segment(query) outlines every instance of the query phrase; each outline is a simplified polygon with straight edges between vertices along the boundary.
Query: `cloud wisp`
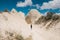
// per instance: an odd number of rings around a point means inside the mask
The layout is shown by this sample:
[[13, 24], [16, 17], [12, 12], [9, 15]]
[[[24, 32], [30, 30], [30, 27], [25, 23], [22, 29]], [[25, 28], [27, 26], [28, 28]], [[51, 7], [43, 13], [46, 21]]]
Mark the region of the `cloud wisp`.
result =
[[47, 4], [45, 1], [41, 7], [41, 9], [56, 9], [60, 8], [60, 0], [55, 0], [51, 1], [48, 2]]

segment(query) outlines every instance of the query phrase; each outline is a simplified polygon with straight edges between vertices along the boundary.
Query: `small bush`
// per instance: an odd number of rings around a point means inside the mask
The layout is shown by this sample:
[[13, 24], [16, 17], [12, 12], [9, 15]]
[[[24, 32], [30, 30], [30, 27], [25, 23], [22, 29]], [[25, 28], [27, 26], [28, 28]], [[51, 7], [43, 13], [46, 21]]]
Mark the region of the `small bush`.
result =
[[5, 9], [4, 12], [9, 12], [8, 9]]
[[53, 12], [48, 12], [46, 15], [45, 19], [48, 20], [50, 20], [54, 14]]
[[0, 32], [0, 40], [24, 40], [24, 39], [21, 35], [16, 33], [17, 32], [11, 32], [5, 31], [5, 33], [3, 33], [3, 36]]
[[57, 15], [53, 15], [52, 20], [58, 20], [59, 18], [59, 16]]

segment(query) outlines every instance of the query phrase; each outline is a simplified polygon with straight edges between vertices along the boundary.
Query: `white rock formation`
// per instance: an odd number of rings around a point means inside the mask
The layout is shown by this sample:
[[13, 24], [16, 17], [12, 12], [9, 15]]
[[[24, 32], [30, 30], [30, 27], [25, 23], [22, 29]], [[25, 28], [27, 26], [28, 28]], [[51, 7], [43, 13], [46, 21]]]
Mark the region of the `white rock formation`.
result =
[[51, 27], [53, 28], [47, 29], [46, 30], [45, 26], [41, 25], [40, 26], [36, 25], [33, 25], [32, 32], [32, 36], [33, 40], [60, 40], [60, 22], [58, 23], [54, 26]]
[[[48, 20], [45, 20], [39, 24], [32, 24], [33, 27], [32, 27], [32, 38], [33, 38], [33, 40], [60, 40], [60, 16], [56, 14], [55, 17], [57, 17], [58, 16], [58, 18], [57, 19], [54, 19], [54, 20], [52, 19], [48, 21]], [[43, 19], [40, 20], [40, 21]], [[53, 15], [53, 16], [55, 16]], [[53, 17], [53, 18], [55, 18]], [[57, 16], [56, 15], [57, 15]], [[45, 25], [44, 25], [45, 24]]]
[[27, 17], [30, 17], [33, 24], [39, 17], [43, 16], [42, 15], [39, 11], [38, 13], [38, 10], [34, 9], [31, 9], [29, 13], [28, 12]]
[[18, 14], [20, 17], [21, 15], [21, 18], [25, 20], [25, 14], [24, 13], [20, 11]]
[[[38, 24], [32, 24], [32, 28], [30, 28], [31, 25], [26, 23], [26, 21], [25, 21], [25, 17], [23, 12], [18, 12], [14, 9], [11, 12], [2, 12], [2, 13], [0, 13], [0, 32], [2, 32], [2, 34], [0, 33], [0, 37], [1, 37], [1, 35], [5, 37], [3, 37], [4, 40], [8, 40], [8, 39], [6, 39], [8, 35], [6, 36], [5, 33], [7, 30], [8, 32], [16, 32], [17, 34], [22, 35], [23, 38], [25, 39], [28, 38], [29, 36], [32, 37], [32, 40], [60, 40], [60, 18], [59, 19], [54, 19], [54, 20], [51, 19], [51, 20], [48, 21], [48, 20], [45, 20], [45, 19], [42, 21], [42, 23], [41, 23], [39, 25]], [[32, 22], [34, 22], [37, 20], [42, 16], [42, 14], [39, 14], [39, 12], [37, 10], [33, 9], [29, 13], [28, 16], [31, 17]], [[0, 38], [0, 40], [2, 39]], [[45, 24], [43, 25], [43, 24]], [[52, 24], [54, 24], [52, 25]], [[59, 16], [60, 17], [60, 16]], [[42, 19], [41, 19], [42, 20]], [[5, 39], [4, 38], [5, 38]]]
[[[31, 36], [30, 32], [31, 32], [30, 26], [27, 24], [23, 18], [23, 15], [20, 16], [20, 14], [19, 16], [17, 12], [17, 14], [8, 12], [2, 12], [0, 15], [0, 29], [2, 32], [6, 31], [11, 32], [16, 32], [16, 33], [21, 35], [25, 38], [27, 38], [30, 34]], [[22, 17], [22, 18], [21, 19], [21, 17]], [[5, 33], [3, 33], [3, 34], [4, 34]]]
[[11, 11], [11, 12], [16, 13], [17, 13], [16, 9], [13, 8]]

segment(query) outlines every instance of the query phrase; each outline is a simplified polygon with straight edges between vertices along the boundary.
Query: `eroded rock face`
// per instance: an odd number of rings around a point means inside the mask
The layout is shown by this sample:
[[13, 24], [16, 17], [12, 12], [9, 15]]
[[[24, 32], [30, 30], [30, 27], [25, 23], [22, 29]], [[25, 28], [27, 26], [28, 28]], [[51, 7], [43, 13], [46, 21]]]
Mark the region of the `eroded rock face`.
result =
[[[45, 15], [47, 16], [43, 15], [38, 18], [39, 19], [33, 22], [35, 23], [32, 23], [31, 17], [28, 16], [28, 22], [32, 24], [32, 31], [31, 29], [32, 33], [31, 31], [32, 35], [32, 40], [60, 40], [59, 36], [60, 38], [60, 25], [59, 27], [60, 23], [60, 15], [58, 15], [54, 13], [49, 12]], [[33, 20], [35, 20], [34, 18]], [[30, 24], [30, 26], [31, 26], [31, 25]]]
[[42, 14], [41, 14], [35, 9], [34, 9], [30, 10], [30, 11], [27, 15], [25, 21], [26, 19], [27, 23], [29, 23], [30, 24], [35, 22]]
[[60, 23], [58, 23], [58, 24], [49, 29], [46, 29], [46, 27], [41, 25], [40, 26], [38, 25], [33, 25], [32, 32], [33, 35], [32, 36], [33, 40], [60, 40], [60, 33], [59, 29], [60, 31], [59, 27], [60, 29], [59, 25]]
[[[19, 14], [17, 11], [16, 13], [13, 9], [14, 12], [2, 12], [0, 15], [0, 29], [2, 32], [4, 37], [5, 36], [7, 36], [3, 33], [5, 33], [5, 31], [11, 32], [15, 32], [19, 35], [21, 35], [24, 39], [28, 37], [29, 36], [31, 31], [30, 26], [26, 23], [25, 18], [23, 14]], [[23, 12], [19, 12], [21, 13]], [[20, 17], [20, 15], [21, 15], [21, 16]], [[6, 37], [6, 38], [7, 38], [8, 37]]]
[[[43, 24], [44, 27], [46, 24], [47, 26], [47, 28], [53, 25], [54, 25], [59, 22], [60, 18], [60, 15], [59, 15], [52, 13], [50, 15], [50, 12], [48, 12], [45, 17], [43, 14], [35, 23], [36, 24], [40, 24], [38, 25]], [[47, 24], [48, 24], [49, 25], [47, 25]]]
[[32, 22], [31, 18], [28, 16], [25, 18], [25, 21], [28, 23], [26, 24], [31, 24]]
[[0, 33], [1, 31], [0, 36], [0, 40], [60, 40], [60, 15], [54, 14], [51, 13], [50, 15], [50, 11], [46, 16], [39, 14], [39, 12], [38, 11], [34, 9], [30, 11], [28, 15], [25, 17], [24, 13], [20, 11], [21, 12], [18, 12], [14, 9], [10, 12], [5, 11], [7, 12], [1, 12], [0, 15]]
[[[47, 16], [44, 16], [44, 15], [39, 18], [36, 22], [37, 23], [33, 24], [33, 29], [32, 27], [33, 33], [34, 36], [32, 36], [33, 38], [33, 40], [60, 40], [59, 36], [60, 38], [60, 15], [54, 14], [51, 16], [51, 18]], [[48, 19], [45, 18], [48, 17]]]

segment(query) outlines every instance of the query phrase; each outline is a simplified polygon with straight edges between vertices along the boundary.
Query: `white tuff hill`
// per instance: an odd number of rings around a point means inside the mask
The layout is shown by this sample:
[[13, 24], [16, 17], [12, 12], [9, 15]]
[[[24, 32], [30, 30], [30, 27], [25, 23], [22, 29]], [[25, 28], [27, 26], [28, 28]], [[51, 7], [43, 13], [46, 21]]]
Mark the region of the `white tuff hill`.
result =
[[[35, 9], [31, 9], [27, 15], [26, 18], [26, 20], [30, 19], [33, 24], [38, 18], [42, 16], [42, 15], [39, 11]], [[27, 22], [28, 22], [28, 21], [27, 20]]]
[[[31, 29], [30, 28], [28, 24], [26, 23], [24, 15], [23, 16], [22, 12], [16, 12], [15, 9], [13, 11], [15, 12], [4, 12], [0, 13], [0, 30], [2, 33], [4, 38], [2, 39], [7, 40], [9, 39], [3, 39], [8, 37], [5, 37], [8, 35], [5, 35], [6, 30], [8, 32], [14, 33], [15, 32], [18, 34], [23, 36], [23, 38], [27, 38], [29, 34], [30, 35], [31, 35], [30, 32]], [[1, 38], [0, 40], [2, 40]], [[21, 13], [21, 14], [20, 15], [20, 13]]]
[[[27, 14], [27, 16], [24, 15], [24, 13], [20, 11], [20, 12], [17, 12], [15, 9], [12, 9], [12, 11], [11, 12], [5, 11], [5, 12], [0, 12], [0, 40], [60, 40], [60, 14], [53, 14], [50, 12], [47, 13], [46, 16], [42, 15], [42, 14], [40, 14], [36, 9], [33, 9]], [[20, 35], [22, 35], [20, 36]], [[22, 37], [21, 37], [22, 36]]]

